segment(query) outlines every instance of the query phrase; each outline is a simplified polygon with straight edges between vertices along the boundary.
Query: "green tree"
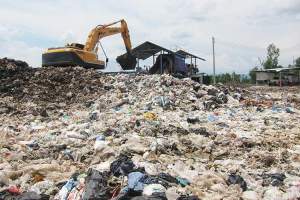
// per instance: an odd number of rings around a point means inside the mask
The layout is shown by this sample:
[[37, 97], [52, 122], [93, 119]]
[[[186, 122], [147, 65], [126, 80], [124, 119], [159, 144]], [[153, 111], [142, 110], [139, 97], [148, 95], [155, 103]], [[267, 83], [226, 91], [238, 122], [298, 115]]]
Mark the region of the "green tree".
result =
[[296, 66], [299, 67], [300, 67], [300, 57], [298, 57], [295, 62], [296, 62]]
[[269, 45], [267, 49], [267, 57], [266, 61], [263, 62], [263, 65], [264, 69], [268, 69], [277, 68], [278, 66], [278, 59], [280, 55], [280, 50], [281, 49], [277, 48], [273, 43]]

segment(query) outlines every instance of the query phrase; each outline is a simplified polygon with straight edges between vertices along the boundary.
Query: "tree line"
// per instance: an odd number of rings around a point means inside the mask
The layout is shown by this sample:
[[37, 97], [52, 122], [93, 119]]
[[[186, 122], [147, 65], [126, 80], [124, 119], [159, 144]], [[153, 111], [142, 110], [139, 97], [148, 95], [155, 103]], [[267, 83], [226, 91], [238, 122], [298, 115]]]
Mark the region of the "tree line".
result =
[[[255, 72], [262, 69], [267, 69], [284, 68], [279, 63], [280, 49], [276, 47], [276, 45], [272, 43], [267, 48], [267, 55], [265, 59], [266, 60], [263, 60], [259, 58], [260, 66], [256, 66], [252, 68], [249, 72], [249, 76], [245, 75], [237, 74], [235, 72], [231, 73], [227, 73], [216, 75], [216, 82], [218, 83], [231, 84], [241, 84], [246, 83], [244, 84], [255, 83], [256, 81], [256, 74]], [[294, 65], [289, 64], [289, 67], [300, 67], [300, 57], [298, 57], [295, 61]], [[213, 82], [213, 76], [208, 76], [208, 81], [211, 85]]]
[[[263, 60], [259, 59], [260, 62], [260, 66], [257, 66], [251, 69], [249, 73], [250, 79], [251, 77], [251, 81], [253, 84], [256, 80], [256, 75], [255, 71], [262, 69], [268, 69], [283, 68], [283, 66], [279, 65], [279, 63], [280, 49], [275, 46], [275, 44], [271, 43], [267, 48], [267, 55], [265, 60]], [[293, 65], [291, 64], [287, 67], [300, 67], [300, 57], [299, 57], [295, 60], [295, 64]]]

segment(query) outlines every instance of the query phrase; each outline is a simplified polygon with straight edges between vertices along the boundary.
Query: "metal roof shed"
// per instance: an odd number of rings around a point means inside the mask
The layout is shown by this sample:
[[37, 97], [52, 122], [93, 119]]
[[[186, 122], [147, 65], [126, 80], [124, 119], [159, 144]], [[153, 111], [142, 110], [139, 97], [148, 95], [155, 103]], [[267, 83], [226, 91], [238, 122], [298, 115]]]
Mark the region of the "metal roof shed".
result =
[[[147, 41], [132, 49], [131, 54], [138, 59], [137, 63], [139, 68], [139, 60], [145, 60], [151, 57], [153, 57], [153, 66], [155, 62], [155, 56], [158, 54], [162, 55], [163, 54], [168, 53], [166, 54], [171, 54], [176, 55], [180, 57], [185, 58], [183, 55], [179, 54], [168, 49], [153, 43], [148, 41]], [[161, 61], [161, 72], [162, 70], [162, 60]], [[128, 53], [121, 55], [122, 56], [126, 56], [127, 54]], [[160, 58], [162, 59], [162, 57]]]

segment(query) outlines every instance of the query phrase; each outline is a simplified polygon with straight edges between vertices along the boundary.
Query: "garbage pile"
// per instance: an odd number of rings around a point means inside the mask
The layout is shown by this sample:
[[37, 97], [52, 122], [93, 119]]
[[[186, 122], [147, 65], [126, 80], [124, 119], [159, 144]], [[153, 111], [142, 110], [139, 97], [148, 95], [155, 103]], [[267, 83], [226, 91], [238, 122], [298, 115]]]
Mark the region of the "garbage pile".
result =
[[2, 58], [4, 59], [0, 59], [0, 71], [19, 71], [24, 69], [28, 69], [29, 67], [29, 66], [26, 62], [18, 60], [11, 59], [7, 58]]
[[3, 59], [0, 63], [6, 62], [6, 64], [1, 67], [1, 97], [13, 97], [15, 101], [19, 102], [30, 101], [39, 104], [44, 102], [51, 103], [71, 103], [78, 100], [85, 100], [90, 99], [85, 95], [92, 95], [94, 92], [101, 96], [101, 90], [104, 90], [102, 81], [100, 78], [102, 75], [94, 70], [86, 70], [80, 67], [54, 68], [29, 68], [27, 64], [17, 64], [22, 61], [18, 61]]
[[[86, 70], [79, 67], [73, 68], [29, 68], [16, 70], [1, 77], [0, 104], [0, 188], [0, 199], [45, 199], [70, 200], [77, 199], [154, 200], [241, 199], [247, 200], [262, 199], [300, 199], [300, 179], [299, 110], [295, 101], [300, 91], [296, 88], [285, 91], [253, 87], [242, 89], [220, 85], [214, 86], [205, 86], [188, 79], [179, 79], [166, 75], [105, 75], [93, 70]], [[1, 66], [7, 73], [12, 70]]]

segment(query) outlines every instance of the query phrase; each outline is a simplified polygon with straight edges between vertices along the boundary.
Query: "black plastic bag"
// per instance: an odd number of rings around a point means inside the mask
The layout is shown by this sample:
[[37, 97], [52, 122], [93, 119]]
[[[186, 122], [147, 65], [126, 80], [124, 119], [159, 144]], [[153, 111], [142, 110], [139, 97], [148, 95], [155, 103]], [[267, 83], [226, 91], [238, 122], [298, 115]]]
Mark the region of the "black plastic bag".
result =
[[110, 172], [115, 176], [119, 177], [121, 175], [127, 175], [131, 172], [132, 172], [135, 166], [132, 160], [127, 156], [122, 154], [115, 161], [111, 163], [110, 168]]
[[109, 189], [107, 183], [109, 177], [108, 172], [103, 172], [103, 173], [93, 169], [89, 169], [85, 181], [86, 181], [85, 186], [85, 191], [84, 191], [82, 199], [85, 200], [105, 200], [110, 199], [109, 193]]
[[237, 184], [240, 185], [240, 186], [244, 192], [245, 191], [247, 190], [247, 184], [243, 178], [239, 175], [234, 174], [230, 174], [227, 180], [227, 184], [229, 185], [233, 184]]

